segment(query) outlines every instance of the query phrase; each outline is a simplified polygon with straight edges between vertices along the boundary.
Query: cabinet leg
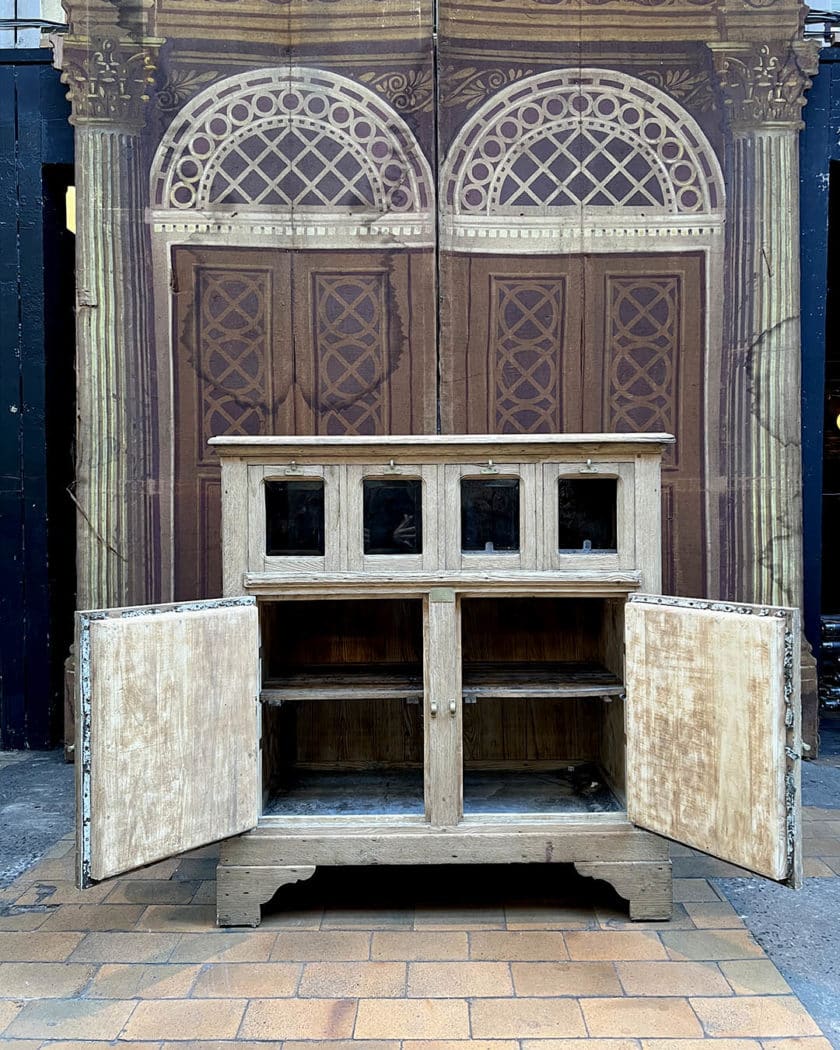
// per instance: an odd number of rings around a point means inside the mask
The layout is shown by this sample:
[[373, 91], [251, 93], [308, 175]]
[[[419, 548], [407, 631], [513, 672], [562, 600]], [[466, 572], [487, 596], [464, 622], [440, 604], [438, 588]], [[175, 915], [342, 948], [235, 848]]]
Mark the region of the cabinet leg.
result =
[[673, 890], [671, 861], [654, 862], [576, 862], [575, 867], [579, 874], [608, 882], [619, 895], [628, 901], [630, 919], [637, 921], [671, 920], [672, 914]]
[[278, 866], [230, 866], [219, 864], [217, 868], [217, 926], [259, 926], [261, 919], [261, 905], [268, 902], [281, 887], [311, 878], [315, 871], [315, 866], [282, 867]]

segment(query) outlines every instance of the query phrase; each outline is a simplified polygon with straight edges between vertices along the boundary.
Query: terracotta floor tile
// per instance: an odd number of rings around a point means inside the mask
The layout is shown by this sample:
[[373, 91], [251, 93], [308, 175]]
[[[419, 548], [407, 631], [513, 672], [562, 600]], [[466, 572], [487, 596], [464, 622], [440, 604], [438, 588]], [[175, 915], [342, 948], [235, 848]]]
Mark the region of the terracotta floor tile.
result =
[[194, 986], [191, 995], [196, 998], [253, 998], [290, 997], [296, 994], [302, 968], [301, 964], [260, 962], [256, 963], [220, 963], [204, 968]]
[[[115, 1050], [115, 1043], [97, 1040], [81, 1040], [71, 1039], [67, 1040], [50, 1041], [44, 1044], [38, 1041], [27, 1045], [34, 1046], [39, 1046], [53, 1050]], [[157, 1041], [152, 1042], [132, 1042], [129, 1050], [160, 1050], [161, 1044]], [[2, 1045], [4, 1050], [14, 1050], [15, 1042], [9, 1044], [5, 1042]], [[179, 1050], [184, 1050], [184, 1044], [179, 1044]]]
[[[331, 1040], [325, 1050], [400, 1050], [400, 1041], [392, 1040]], [[283, 1050], [316, 1050], [311, 1041], [302, 1041], [286, 1040], [283, 1044]], [[270, 1048], [264, 1043], [252, 1044], [254, 1050], [275, 1050]], [[424, 1050], [431, 1050], [433, 1043], [423, 1043]], [[240, 1050], [242, 1043], [238, 1040], [234, 1050]], [[218, 1050], [233, 1050], [229, 1046]]]
[[199, 965], [173, 964], [118, 964], [101, 965], [86, 995], [92, 998], [126, 999], [139, 998], [152, 999], [187, 997], [200, 969]]
[[120, 876], [120, 881], [126, 881], [156, 879], [171, 879], [178, 868], [180, 862], [178, 858], [172, 858], [125, 873]]
[[743, 920], [729, 902], [720, 901], [712, 902], [688, 903], [684, 905], [688, 914], [697, 928], [702, 929], [731, 929], [744, 928]]
[[454, 928], [465, 930], [500, 930], [505, 928], [505, 915], [503, 907], [493, 908], [484, 907], [470, 908], [440, 908], [418, 907], [415, 910], [414, 927], [419, 930], [437, 929], [446, 930]]
[[552, 931], [489, 931], [470, 933], [470, 957], [474, 960], [531, 961], [544, 961], [567, 960], [569, 956], [563, 933]]
[[803, 860], [803, 873], [806, 878], [818, 878], [833, 877], [835, 873], [830, 866], [820, 859], [815, 857], [805, 857]]
[[27, 1038], [56, 1039], [91, 1039], [109, 1040], [116, 1039], [137, 1004], [133, 1002], [78, 999], [49, 999], [28, 1002], [5, 1031], [3, 1035]]
[[318, 931], [312, 932], [282, 931], [276, 935], [276, 940], [270, 957], [272, 961], [341, 961], [364, 960], [369, 959], [371, 934], [367, 932], [357, 931]]
[[688, 931], [662, 932], [661, 939], [670, 957], [676, 959], [718, 961], [751, 958], [763, 958], [764, 954], [761, 948], [747, 931], [738, 930], [715, 932], [714, 931]]
[[14, 905], [5, 910], [0, 915], [0, 931], [20, 932], [27, 931], [32, 931], [42, 928], [56, 909], [43, 906], [35, 906], [31, 907]]
[[518, 1038], [581, 1037], [587, 1034], [578, 1001], [568, 998], [518, 998], [514, 999], [480, 999], [470, 1004], [470, 1016], [473, 1036], [479, 1038]]
[[247, 1003], [241, 999], [194, 1000], [145, 1000], [140, 1002], [125, 1027], [122, 1038], [126, 1040], [139, 1039], [166, 1039], [170, 1040], [205, 1039], [231, 1039], [236, 1036]]
[[400, 929], [411, 929], [415, 919], [414, 909], [394, 910], [385, 908], [368, 910], [355, 908], [339, 909], [324, 909], [320, 927], [325, 930], [356, 929], [377, 930]]
[[695, 925], [687, 913], [685, 904], [675, 903], [672, 910], [672, 915], [670, 919], [647, 921], [639, 921], [631, 920], [626, 905], [621, 905], [617, 907], [607, 906], [596, 906], [596, 917], [598, 921], [598, 928], [608, 930], [623, 930], [631, 932], [638, 932], [668, 930], [695, 929]]
[[45, 933], [39, 932], [0, 932], [0, 959], [6, 962], [29, 961], [65, 961], [82, 939], [83, 935], [78, 932]]
[[94, 971], [92, 966], [62, 962], [30, 962], [21, 963], [1, 962], [0, 967], [0, 995], [4, 998], [67, 998], [77, 995], [89, 981]]
[[672, 862], [672, 873], [675, 878], [698, 877], [708, 878], [727, 877], [754, 877], [752, 872], [731, 864], [695, 853], [691, 856], [679, 856], [674, 858]]
[[674, 878], [673, 883], [673, 891], [674, 901], [682, 903], [710, 901], [715, 902], [721, 899], [712, 884], [706, 878]]
[[703, 962], [656, 961], [652, 962], [616, 962], [616, 969], [625, 993], [631, 996], [673, 996], [704, 995], [717, 996], [730, 994], [730, 987], [716, 964]]
[[596, 1039], [588, 1038], [584, 1040], [576, 1039], [547, 1039], [535, 1040], [525, 1039], [521, 1041], [521, 1050], [640, 1050], [640, 1044], [638, 1040], [632, 1039]]
[[526, 997], [621, 995], [622, 991], [613, 963], [601, 961], [587, 962], [514, 962], [511, 967], [516, 995]]
[[756, 995], [792, 994], [789, 986], [774, 964], [768, 959], [758, 959], [756, 960], [741, 960], [721, 963], [720, 968], [735, 992], [740, 995]]
[[[194, 904], [213, 905], [215, 906], [217, 897], [217, 887], [215, 879], [199, 881], [195, 895], [190, 902]], [[188, 886], [193, 885], [192, 881], [177, 884]]]
[[43, 926], [44, 931], [77, 931], [94, 932], [107, 931], [128, 932], [134, 928], [144, 909], [143, 905], [115, 905], [98, 903], [96, 904], [69, 904], [58, 907]]
[[364, 999], [359, 1001], [355, 1032], [356, 1039], [470, 1039], [468, 1007], [464, 1000], [447, 999], [372, 1000]]
[[214, 929], [216, 925], [216, 905], [187, 905], [152, 905], [145, 908], [137, 921], [136, 929], [167, 932], [200, 932]]
[[245, 933], [230, 933], [215, 932], [211, 933], [172, 935], [156, 935], [175, 937], [176, 946], [172, 953], [170, 962], [197, 962], [206, 963], [231, 962], [264, 962], [268, 960], [276, 939], [276, 934], [259, 932]]
[[[200, 881], [215, 878], [218, 861], [218, 854], [201, 856], [196, 855], [198, 850], [179, 859], [173, 874], [173, 879], [191, 881]], [[218, 846], [214, 847], [218, 851]]]
[[757, 1041], [750, 1039], [717, 1039], [713, 1041], [705, 1039], [641, 1039], [642, 1050], [761, 1050], [761, 1044]]
[[373, 933], [371, 945], [371, 958], [375, 960], [444, 960], [467, 959], [469, 954], [468, 934], [462, 931], [454, 932], [434, 931], [430, 932], [412, 931], [377, 931]]
[[23, 1008], [24, 1004], [23, 1002], [8, 1000], [0, 1000], [0, 1033], [3, 1033], [7, 1027]]
[[[261, 1041], [253, 1041], [241, 1040], [237, 1038], [235, 1042], [224, 1040], [191, 1040], [182, 1042], [167, 1040], [159, 1044], [159, 1050], [277, 1050], [277, 1047]], [[117, 1048], [112, 1047], [108, 1050], [135, 1050], [135, 1047], [143, 1044], [131, 1043], [120, 1043]], [[310, 1044], [309, 1050], [317, 1050], [314, 1046]], [[79, 1050], [86, 1050], [80, 1046]], [[52, 1050], [51, 1046], [46, 1050]]]
[[[145, 880], [140, 879], [128, 881], [119, 881], [116, 886], [111, 887], [106, 903], [111, 904], [141, 904], [145, 905], [160, 904], [187, 904], [192, 902], [201, 883], [194, 881], [182, 881], [151, 879]], [[213, 900], [206, 903], [215, 905], [215, 882], [214, 887]]]
[[[470, 1040], [466, 1044], [464, 1040], [405, 1040], [402, 1044], [402, 1050], [519, 1050], [519, 1043], [514, 1040]], [[578, 1046], [577, 1050], [585, 1050]], [[354, 1048], [359, 1045], [354, 1043]]]
[[298, 997], [331, 998], [376, 998], [403, 997], [406, 992], [406, 964], [402, 962], [383, 962], [354, 961], [350, 962], [313, 962], [305, 963], [298, 993]]
[[590, 1035], [597, 1037], [703, 1037], [703, 1030], [687, 999], [679, 998], [640, 997], [615, 999], [582, 999], [580, 1003]]
[[650, 932], [618, 931], [597, 931], [593, 932], [569, 932], [565, 938], [570, 958], [574, 960], [641, 960], [666, 959], [667, 955], [662, 943], [656, 933]]
[[692, 998], [691, 1003], [701, 1020], [708, 1035], [719, 1036], [770, 1038], [774, 1037], [822, 1035], [821, 1031], [799, 1001], [791, 996], [737, 996], [728, 999], [706, 998]]
[[65, 880], [55, 880], [50, 882], [36, 882], [27, 887], [26, 891], [16, 899], [15, 904], [46, 904], [50, 905], [71, 904], [94, 904], [101, 901], [114, 891], [114, 886], [109, 882], [94, 885], [86, 889], [80, 890], [73, 881]]
[[267, 931], [285, 929], [317, 930], [321, 927], [324, 909], [316, 907], [300, 910], [273, 908], [263, 909], [262, 919], [260, 928]]
[[505, 962], [412, 962], [408, 968], [408, 996], [422, 998], [454, 998], [493, 997], [513, 995], [513, 987], [509, 965]]
[[578, 930], [596, 928], [596, 918], [594, 908], [585, 906], [577, 907], [558, 906], [548, 903], [542, 906], [532, 905], [507, 905], [504, 910], [507, 929], [516, 930], [541, 929], [545, 930], [558, 929]]
[[84, 962], [105, 962], [148, 963], [168, 961], [178, 942], [178, 935], [170, 934], [98, 932], [86, 935], [72, 953], [71, 961]]
[[[786, 1039], [779, 1039], [761, 1040], [760, 1044], [763, 1050], [831, 1050], [831, 1043], [826, 1037], [793, 1037]], [[720, 1041], [715, 1041], [715, 1049]]]
[[255, 999], [248, 1006], [240, 1032], [244, 1039], [279, 1040], [295, 1039], [316, 1040], [348, 1039], [352, 1036], [357, 1002], [352, 999], [313, 999], [309, 1000], [283, 999]]
[[75, 858], [73, 852], [69, 852], [60, 858], [44, 859], [24, 874], [28, 882], [57, 880], [73, 882], [75, 875]]

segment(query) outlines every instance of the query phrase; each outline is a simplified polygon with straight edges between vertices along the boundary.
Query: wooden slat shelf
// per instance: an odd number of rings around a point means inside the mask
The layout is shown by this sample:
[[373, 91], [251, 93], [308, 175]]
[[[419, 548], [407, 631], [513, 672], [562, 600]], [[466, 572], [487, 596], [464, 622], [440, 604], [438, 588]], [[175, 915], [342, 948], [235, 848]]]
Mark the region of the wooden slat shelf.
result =
[[[623, 695], [624, 688], [622, 680], [598, 664], [561, 662], [532, 664], [480, 663], [464, 665], [462, 691], [467, 700], [486, 698], [551, 698]], [[297, 670], [287, 675], [266, 680], [261, 691], [261, 700], [267, 703], [319, 700], [400, 699], [423, 698], [423, 674], [419, 666], [397, 665], [391, 667], [362, 665], [356, 666], [338, 665], [332, 668], [321, 667]]]
[[261, 692], [261, 701], [268, 703], [315, 700], [411, 699], [423, 697], [423, 683], [422, 670], [419, 665], [342, 665], [299, 668], [281, 677], [266, 679]]
[[553, 663], [484, 663], [466, 664], [463, 669], [462, 691], [466, 698], [538, 698], [601, 696], [614, 696], [623, 694], [624, 686], [619, 678], [600, 665], [592, 663], [557, 662]]

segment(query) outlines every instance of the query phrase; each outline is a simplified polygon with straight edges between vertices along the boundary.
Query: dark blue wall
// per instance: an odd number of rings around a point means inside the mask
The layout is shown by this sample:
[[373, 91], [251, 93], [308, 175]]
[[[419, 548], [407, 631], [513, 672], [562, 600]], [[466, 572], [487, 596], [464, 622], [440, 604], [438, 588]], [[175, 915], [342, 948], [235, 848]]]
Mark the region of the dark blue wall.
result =
[[68, 103], [49, 49], [0, 51], [0, 746], [41, 748], [53, 745], [61, 734], [61, 664], [68, 645], [74, 568], [72, 503], [66, 487], [72, 480], [73, 400], [72, 236], [64, 229], [63, 192], [72, 178], [73, 142]]
[[[802, 425], [804, 488], [804, 571], [805, 575], [804, 618], [806, 635], [815, 648], [819, 645], [821, 593], [823, 475], [823, 452], [825, 400], [826, 312], [828, 289], [829, 249], [829, 180], [831, 161], [840, 159], [840, 48], [826, 48], [821, 52], [819, 73], [814, 80], [804, 112], [805, 127], [800, 140], [801, 202], [802, 334]], [[835, 543], [837, 537], [825, 537]]]

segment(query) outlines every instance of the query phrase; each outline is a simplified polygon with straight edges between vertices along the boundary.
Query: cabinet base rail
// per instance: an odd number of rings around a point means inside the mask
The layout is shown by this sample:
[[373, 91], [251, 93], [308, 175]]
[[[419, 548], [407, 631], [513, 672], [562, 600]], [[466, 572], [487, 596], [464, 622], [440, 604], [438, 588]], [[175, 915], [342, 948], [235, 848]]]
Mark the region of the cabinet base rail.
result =
[[628, 903], [631, 920], [668, 920], [672, 913], [672, 876], [667, 841], [628, 825], [597, 829], [577, 826], [519, 830], [481, 828], [481, 832], [431, 828], [350, 830], [332, 834], [295, 834], [263, 828], [223, 843], [217, 874], [217, 919], [219, 926], [259, 926], [262, 906], [282, 887], [311, 877], [317, 866], [352, 865], [572, 863], [581, 875], [608, 882]]

